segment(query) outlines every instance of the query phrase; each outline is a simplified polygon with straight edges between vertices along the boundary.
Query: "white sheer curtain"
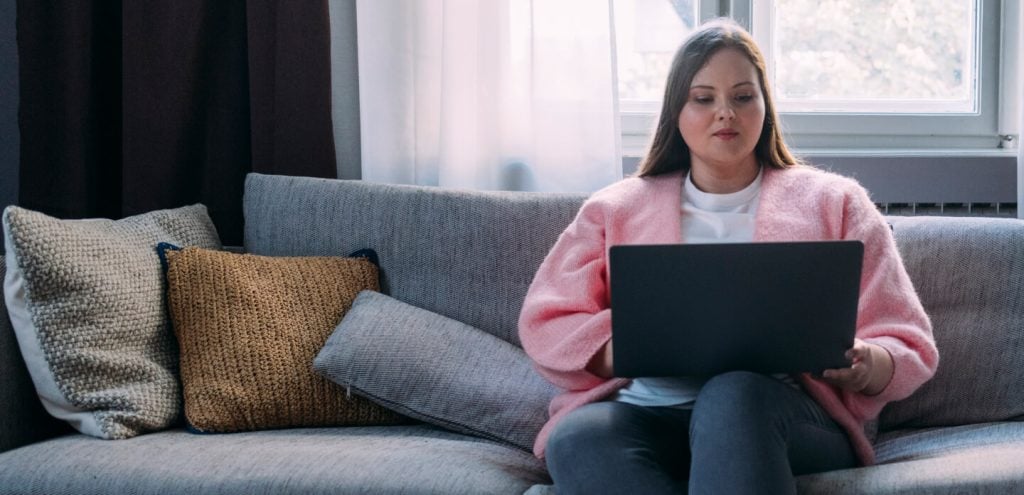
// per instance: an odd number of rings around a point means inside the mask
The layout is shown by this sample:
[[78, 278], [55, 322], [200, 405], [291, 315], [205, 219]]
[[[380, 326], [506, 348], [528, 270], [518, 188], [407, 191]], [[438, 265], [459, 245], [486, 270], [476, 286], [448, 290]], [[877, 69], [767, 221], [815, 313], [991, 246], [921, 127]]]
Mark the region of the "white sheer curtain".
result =
[[615, 74], [613, 24], [610, 0], [356, 0], [362, 175], [363, 180], [491, 190], [593, 191], [622, 177]]
[[[1004, 15], [1011, 15], [1015, 13], [1017, 17], [1016, 28], [1016, 54], [1017, 58], [1015, 67], [1016, 85], [1015, 103], [1020, 123], [1013, 131], [1017, 134], [1016, 143], [1018, 151], [1017, 164], [1017, 217], [1024, 220], [1024, 95], [1024, 57], [1024, 7], [1017, 3], [1004, 5], [1007, 11]], [[1006, 41], [1010, 43], [1015, 42], [1011, 39]]]

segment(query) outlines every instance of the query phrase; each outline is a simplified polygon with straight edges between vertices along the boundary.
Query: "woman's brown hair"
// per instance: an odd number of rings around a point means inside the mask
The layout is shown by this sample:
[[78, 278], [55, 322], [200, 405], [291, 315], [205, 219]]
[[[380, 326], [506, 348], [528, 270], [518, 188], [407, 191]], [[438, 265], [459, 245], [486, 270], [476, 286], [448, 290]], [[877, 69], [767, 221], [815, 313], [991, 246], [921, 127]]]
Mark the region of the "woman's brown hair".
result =
[[648, 152], [638, 167], [637, 176], [651, 176], [679, 170], [689, 170], [691, 163], [690, 151], [678, 130], [678, 117], [688, 98], [690, 86], [695, 75], [717, 51], [728, 48], [735, 49], [746, 55], [756, 69], [765, 105], [765, 119], [759, 139], [753, 151], [759, 163], [777, 168], [787, 168], [802, 163], [790, 151], [784, 141], [778, 123], [778, 117], [766, 78], [766, 65], [762, 54], [750, 34], [731, 19], [715, 19], [704, 24], [689, 37], [677, 51], [673, 59], [667, 81], [659, 119]]

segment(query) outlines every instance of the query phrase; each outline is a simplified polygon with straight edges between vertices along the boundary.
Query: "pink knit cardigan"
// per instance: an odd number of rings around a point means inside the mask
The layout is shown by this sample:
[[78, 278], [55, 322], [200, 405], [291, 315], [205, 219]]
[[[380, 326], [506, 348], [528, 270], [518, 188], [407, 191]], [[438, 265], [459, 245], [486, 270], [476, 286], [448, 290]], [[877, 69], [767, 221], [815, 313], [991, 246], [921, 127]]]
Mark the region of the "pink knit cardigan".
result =
[[[542, 263], [526, 297], [518, 326], [522, 343], [541, 375], [564, 391], [550, 402], [550, 418], [536, 438], [534, 452], [541, 459], [552, 428], [569, 412], [585, 404], [606, 398], [630, 382], [623, 378], [604, 379], [586, 371], [585, 366], [611, 337], [607, 254], [610, 246], [621, 244], [664, 244], [685, 242], [681, 232], [680, 211], [683, 174], [678, 172], [649, 178], [628, 178], [596, 192], [588, 199]], [[869, 396], [842, 390], [805, 374], [797, 377], [805, 390], [845, 429], [862, 464], [874, 464], [874, 451], [864, 427], [889, 402], [907, 397], [933, 375], [939, 360], [928, 319], [906, 272], [888, 226], [863, 189], [856, 181], [809, 167], [800, 166], [784, 170], [765, 168], [755, 223], [754, 241], [782, 241], [860, 239], [865, 247], [856, 337], [887, 349], [895, 362], [893, 379], [879, 395]]]

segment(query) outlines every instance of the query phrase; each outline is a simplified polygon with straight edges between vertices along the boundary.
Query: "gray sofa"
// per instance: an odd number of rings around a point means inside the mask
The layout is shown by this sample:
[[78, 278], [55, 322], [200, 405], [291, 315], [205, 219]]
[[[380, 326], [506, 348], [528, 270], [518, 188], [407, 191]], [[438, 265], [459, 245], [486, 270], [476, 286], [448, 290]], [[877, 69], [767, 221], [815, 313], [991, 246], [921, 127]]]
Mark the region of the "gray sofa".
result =
[[[125, 440], [101, 440], [82, 435], [48, 416], [36, 396], [4, 309], [0, 311], [0, 493], [247, 493], [552, 493], [543, 463], [522, 449], [426, 424], [366, 427], [304, 428], [199, 436], [181, 429], [149, 433]], [[907, 400], [887, 406], [879, 420], [876, 466], [799, 477], [800, 493], [1024, 493], [1024, 222], [1010, 219], [893, 217], [889, 218], [908, 269], [932, 318], [942, 361], [936, 377]], [[252, 174], [245, 184], [245, 251], [265, 255], [336, 255], [373, 247], [380, 257], [383, 292], [396, 299], [467, 324], [511, 344], [518, 344], [516, 322], [521, 302], [537, 266], [584, 199], [581, 195], [475, 192]]]

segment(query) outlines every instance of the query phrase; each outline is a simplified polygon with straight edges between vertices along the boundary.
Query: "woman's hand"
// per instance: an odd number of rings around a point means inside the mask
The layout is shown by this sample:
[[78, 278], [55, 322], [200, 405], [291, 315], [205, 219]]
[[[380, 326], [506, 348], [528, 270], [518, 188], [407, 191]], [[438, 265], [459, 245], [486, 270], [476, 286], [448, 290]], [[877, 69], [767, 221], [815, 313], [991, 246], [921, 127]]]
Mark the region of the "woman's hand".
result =
[[613, 378], [612, 343], [610, 339], [590, 361], [586, 366], [586, 370], [602, 378]]
[[851, 366], [847, 368], [825, 370], [821, 376], [826, 382], [844, 389], [869, 395], [877, 395], [887, 386], [892, 377], [894, 366], [892, 358], [888, 351], [877, 345], [868, 343], [856, 338], [853, 347], [847, 351], [846, 356], [851, 362]]

